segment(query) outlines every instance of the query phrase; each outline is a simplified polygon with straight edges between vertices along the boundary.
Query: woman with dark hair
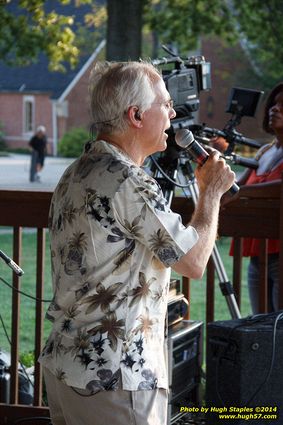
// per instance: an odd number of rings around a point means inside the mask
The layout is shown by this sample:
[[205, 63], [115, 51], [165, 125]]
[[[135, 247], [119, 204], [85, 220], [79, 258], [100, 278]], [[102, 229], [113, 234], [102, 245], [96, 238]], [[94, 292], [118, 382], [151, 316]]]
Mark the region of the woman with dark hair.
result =
[[[268, 189], [281, 184], [281, 177], [283, 170], [283, 81], [273, 88], [268, 97], [265, 106], [262, 126], [264, 131], [275, 136], [272, 142], [261, 147], [257, 153], [258, 167], [256, 170], [252, 169], [247, 169], [237, 182], [242, 186], [239, 194], [249, 196], [255, 193], [256, 190], [264, 188]], [[259, 239], [251, 238], [245, 238], [243, 242], [243, 255], [250, 258], [248, 269], [248, 287], [252, 310], [253, 315], [259, 313]], [[270, 312], [278, 310], [279, 259], [279, 240], [274, 240], [268, 239], [268, 311]]]

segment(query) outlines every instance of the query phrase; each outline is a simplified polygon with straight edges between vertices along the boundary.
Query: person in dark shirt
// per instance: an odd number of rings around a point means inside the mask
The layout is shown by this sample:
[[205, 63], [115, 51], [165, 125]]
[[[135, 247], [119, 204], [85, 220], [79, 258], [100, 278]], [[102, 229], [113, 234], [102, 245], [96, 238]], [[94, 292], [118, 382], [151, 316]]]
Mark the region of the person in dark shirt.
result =
[[30, 181], [32, 182], [36, 181], [40, 181], [39, 173], [42, 169], [44, 165], [44, 161], [46, 152], [47, 140], [46, 134], [46, 130], [44, 126], [41, 125], [37, 128], [36, 132], [29, 142], [29, 145], [32, 149], [31, 161], [30, 174]]

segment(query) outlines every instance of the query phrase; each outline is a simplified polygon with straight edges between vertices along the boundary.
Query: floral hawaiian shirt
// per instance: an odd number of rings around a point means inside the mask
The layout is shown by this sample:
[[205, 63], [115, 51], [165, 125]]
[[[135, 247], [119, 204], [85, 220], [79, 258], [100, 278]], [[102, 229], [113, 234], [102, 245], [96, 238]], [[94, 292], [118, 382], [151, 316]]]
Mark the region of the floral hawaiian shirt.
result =
[[196, 243], [198, 236], [194, 227], [184, 227], [179, 216], [171, 211], [157, 182], [113, 145], [100, 140], [87, 143], [83, 154], [64, 173], [54, 193], [50, 207], [49, 226], [51, 242], [52, 273], [54, 296], [46, 315], [53, 325], [51, 333], [40, 357], [40, 362], [67, 385], [87, 389], [93, 392], [115, 389], [119, 386], [126, 390], [140, 390], [168, 387], [166, 359], [165, 320], [167, 308], [167, 298], [170, 279], [170, 266], [180, 259]]

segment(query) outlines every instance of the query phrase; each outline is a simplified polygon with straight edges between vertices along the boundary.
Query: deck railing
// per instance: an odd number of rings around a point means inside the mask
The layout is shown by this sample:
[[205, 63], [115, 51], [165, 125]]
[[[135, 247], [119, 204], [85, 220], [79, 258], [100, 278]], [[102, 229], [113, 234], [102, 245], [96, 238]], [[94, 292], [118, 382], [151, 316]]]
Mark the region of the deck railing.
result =
[[[266, 277], [267, 263], [266, 238], [280, 238], [281, 243], [280, 250], [280, 282], [279, 305], [283, 309], [283, 183], [282, 186], [267, 193], [263, 191], [254, 198], [240, 198], [227, 204], [221, 209], [219, 232], [220, 236], [231, 236], [235, 238], [235, 251], [233, 267], [233, 278], [234, 288], [238, 304], [240, 304], [241, 286], [241, 271], [242, 267], [241, 244], [242, 237], [253, 236], [261, 239], [261, 251], [260, 255], [261, 277], [260, 308], [262, 312], [267, 312], [267, 281]], [[10, 226], [13, 230], [13, 258], [16, 263], [21, 264], [22, 250], [22, 227], [35, 228], [37, 233], [36, 268], [36, 297], [42, 300], [44, 287], [45, 241], [45, 232], [47, 227], [49, 206], [52, 194], [51, 192], [37, 192], [0, 190], [0, 226]], [[42, 375], [41, 366], [36, 362], [35, 371], [33, 406], [20, 405], [18, 399], [19, 379], [18, 372], [19, 350], [20, 296], [17, 291], [20, 287], [20, 278], [13, 274], [12, 307], [11, 362], [10, 403], [0, 403], [0, 424], [14, 424], [19, 417], [48, 417], [48, 408], [42, 406]], [[206, 316], [207, 322], [214, 320], [214, 306], [215, 266], [210, 259], [207, 270], [207, 285]], [[41, 301], [36, 301], [35, 339], [34, 350], [37, 359], [42, 347], [43, 335], [43, 307]], [[185, 198], [173, 198], [172, 209], [179, 212], [182, 216], [184, 222], [188, 222], [194, 209]], [[190, 298], [190, 284], [189, 279], [184, 279], [183, 291], [188, 299]], [[33, 425], [40, 423], [40, 421], [28, 422]]]
[[[13, 234], [13, 259], [17, 264], [21, 265], [22, 249], [22, 227], [35, 228], [37, 234], [36, 261], [36, 298], [43, 299], [44, 281], [45, 247], [45, 235], [47, 224], [49, 207], [52, 193], [42, 192], [7, 191], [0, 191], [0, 226], [8, 226], [12, 228]], [[33, 406], [28, 406], [20, 405], [18, 397], [19, 391], [19, 379], [18, 366], [19, 362], [20, 320], [24, 320], [23, 312], [20, 311], [20, 295], [17, 290], [21, 290], [21, 278], [14, 273], [12, 283], [14, 288], [12, 291], [12, 311], [11, 346], [10, 387], [9, 391], [10, 395], [10, 403], [6, 404], [0, 403], [0, 424], [13, 424], [17, 419], [25, 417], [40, 417], [49, 416], [49, 409], [42, 406], [42, 372], [40, 364], [36, 362], [34, 370], [34, 387]], [[36, 301], [34, 354], [37, 359], [42, 348], [43, 334], [43, 305], [40, 301]], [[35, 423], [41, 423], [38, 419]]]

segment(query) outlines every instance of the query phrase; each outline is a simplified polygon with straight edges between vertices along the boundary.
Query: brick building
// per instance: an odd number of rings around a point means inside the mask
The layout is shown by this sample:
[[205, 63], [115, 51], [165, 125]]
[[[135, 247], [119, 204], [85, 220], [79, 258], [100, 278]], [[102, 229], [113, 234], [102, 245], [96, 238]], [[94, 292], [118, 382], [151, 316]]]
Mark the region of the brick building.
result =
[[10, 67], [0, 62], [0, 122], [2, 123], [7, 145], [12, 148], [20, 147], [25, 148], [38, 125], [43, 125], [47, 128], [48, 144], [48, 150], [50, 154], [56, 155], [58, 142], [65, 132], [76, 127], [83, 127], [89, 130], [90, 122], [90, 116], [88, 108], [88, 80], [90, 71], [94, 63], [105, 44], [104, 39], [97, 47], [93, 54], [87, 58], [82, 58], [79, 65], [74, 69], [69, 69], [66, 73], [52, 72], [48, 70], [47, 58], [43, 54], [37, 63], [26, 67]]
[[209, 127], [223, 129], [228, 120], [231, 118], [231, 114], [226, 112], [230, 92], [233, 87], [263, 91], [264, 93], [258, 105], [255, 117], [243, 117], [240, 125], [235, 128], [244, 136], [255, 139], [262, 143], [267, 142], [270, 138], [262, 129], [262, 117], [264, 102], [268, 92], [260, 83], [254, 72], [252, 65], [243, 49], [239, 44], [232, 46], [227, 46], [218, 37], [211, 37], [202, 39], [202, 46], [201, 53], [211, 65], [212, 88], [209, 91], [200, 93], [200, 110], [199, 119], [201, 123], [205, 123]]

